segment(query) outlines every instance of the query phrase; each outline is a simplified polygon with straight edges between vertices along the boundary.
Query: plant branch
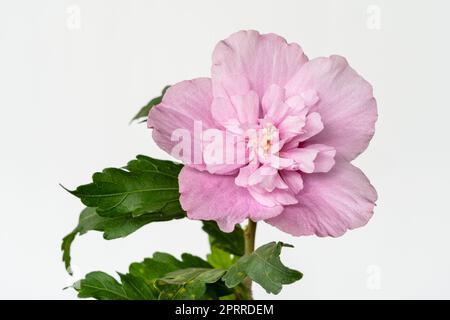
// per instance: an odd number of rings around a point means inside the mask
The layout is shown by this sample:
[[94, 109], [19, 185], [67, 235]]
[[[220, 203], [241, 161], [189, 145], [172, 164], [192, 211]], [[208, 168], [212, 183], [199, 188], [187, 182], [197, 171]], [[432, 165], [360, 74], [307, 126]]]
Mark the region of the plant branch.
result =
[[[248, 223], [246, 227], [244, 232], [245, 244], [245, 255], [249, 255], [252, 254], [255, 248], [255, 241], [256, 229], [257, 223], [249, 219], [248, 218]], [[248, 276], [243, 282], [244, 287], [245, 287], [247, 292], [247, 296], [249, 300], [253, 300], [252, 287], [252, 281]]]

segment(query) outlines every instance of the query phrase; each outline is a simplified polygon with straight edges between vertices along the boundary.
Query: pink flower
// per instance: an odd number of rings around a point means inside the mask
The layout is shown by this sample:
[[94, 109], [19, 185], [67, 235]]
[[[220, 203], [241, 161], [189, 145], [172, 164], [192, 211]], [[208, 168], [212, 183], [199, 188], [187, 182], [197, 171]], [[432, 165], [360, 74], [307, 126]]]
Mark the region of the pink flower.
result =
[[[152, 109], [149, 115], [148, 126], [153, 128], [154, 141], [170, 154], [179, 141], [173, 141], [173, 133], [181, 128], [194, 135], [192, 143], [193, 157], [200, 155], [201, 163], [192, 162], [184, 156], [179, 156], [186, 164], [180, 173], [179, 180], [182, 206], [190, 219], [215, 220], [223, 231], [233, 231], [234, 225], [249, 218], [255, 221], [263, 220], [292, 235], [340, 236], [347, 230], [365, 225], [372, 216], [377, 194], [364, 174], [349, 162], [366, 149], [374, 133], [377, 111], [371, 85], [355, 72], [341, 56], [309, 60], [297, 44], [288, 44], [282, 37], [272, 34], [262, 35], [255, 31], [239, 31], [217, 45], [213, 54], [212, 77], [180, 82], [169, 89], [160, 104]], [[236, 139], [232, 145], [216, 145], [215, 150], [224, 151], [223, 157], [235, 154], [240, 144], [245, 146], [243, 161], [229, 162], [205, 161], [207, 148], [204, 136], [195, 138], [195, 123], [200, 121], [205, 130], [219, 133], [232, 132]]]

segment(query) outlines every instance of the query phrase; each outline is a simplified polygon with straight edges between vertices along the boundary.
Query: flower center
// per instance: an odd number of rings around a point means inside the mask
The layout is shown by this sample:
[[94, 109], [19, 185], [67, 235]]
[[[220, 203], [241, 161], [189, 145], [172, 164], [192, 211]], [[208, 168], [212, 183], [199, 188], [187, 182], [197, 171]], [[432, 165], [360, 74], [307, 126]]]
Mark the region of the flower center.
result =
[[264, 125], [264, 126], [261, 131], [260, 146], [264, 152], [266, 154], [270, 153], [271, 148], [274, 143], [274, 141], [278, 136], [278, 132], [277, 128], [271, 123], [269, 122]]
[[260, 123], [260, 127], [257, 129], [251, 129], [247, 131], [247, 147], [250, 152], [249, 158], [251, 161], [258, 159], [259, 162], [264, 163], [270, 161], [272, 154], [279, 151], [278, 147], [279, 139], [279, 131], [275, 125], [269, 122]]

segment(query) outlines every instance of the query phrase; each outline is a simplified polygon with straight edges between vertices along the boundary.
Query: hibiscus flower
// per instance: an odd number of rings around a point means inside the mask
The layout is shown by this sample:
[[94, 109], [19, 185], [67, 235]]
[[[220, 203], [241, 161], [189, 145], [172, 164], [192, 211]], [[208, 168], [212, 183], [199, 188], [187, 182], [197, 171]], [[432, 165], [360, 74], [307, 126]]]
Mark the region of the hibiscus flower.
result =
[[[219, 42], [214, 50], [211, 78], [199, 78], [178, 83], [169, 88], [160, 104], [151, 109], [148, 119], [148, 126], [153, 129], [153, 137], [158, 146], [172, 155], [179, 142], [173, 134], [181, 129], [193, 135], [188, 151], [176, 156], [185, 163], [179, 177], [181, 205], [190, 219], [215, 220], [223, 231], [231, 232], [234, 226], [248, 218], [255, 222], [262, 220], [292, 235], [340, 236], [348, 230], [365, 225], [373, 214], [377, 194], [365, 175], [350, 162], [365, 150], [374, 133], [377, 111], [371, 85], [352, 69], [343, 57], [337, 56], [309, 60], [297, 43], [288, 44], [284, 38], [274, 34], [260, 34], [256, 31], [240, 31]], [[215, 144], [223, 156], [236, 155], [240, 146], [245, 146], [242, 161], [206, 161], [208, 148], [204, 136], [195, 137], [196, 123], [201, 123], [203, 129], [215, 133], [233, 133], [234, 143]]]

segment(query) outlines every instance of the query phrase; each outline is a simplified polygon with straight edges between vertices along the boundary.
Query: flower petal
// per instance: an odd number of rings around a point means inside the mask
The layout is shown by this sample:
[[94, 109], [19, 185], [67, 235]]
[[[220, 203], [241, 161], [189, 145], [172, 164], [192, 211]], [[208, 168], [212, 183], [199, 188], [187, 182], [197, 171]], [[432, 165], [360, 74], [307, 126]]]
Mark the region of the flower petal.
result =
[[213, 87], [213, 97], [227, 97], [235, 95], [243, 95], [247, 93], [250, 89], [250, 84], [248, 80], [244, 75], [234, 74], [226, 74], [220, 78], [212, 79]]
[[257, 185], [260, 188], [266, 191], [271, 192], [276, 188], [281, 189], [288, 189], [288, 185], [283, 181], [279, 175], [278, 171], [270, 166], [264, 165], [259, 168], [250, 175], [247, 182], [249, 186], [253, 186]]
[[303, 131], [304, 125], [305, 127], [306, 119], [302, 116], [287, 116], [278, 126], [279, 133], [281, 142], [282, 141], [287, 141], [291, 139], [300, 135]]
[[209, 173], [222, 175], [223, 174], [228, 175], [237, 173], [238, 169], [245, 165], [247, 162], [248, 155], [246, 154], [245, 141], [245, 137], [233, 133], [229, 131], [227, 131], [211, 128], [204, 131], [202, 135], [202, 140], [203, 144], [202, 151], [204, 166]]
[[334, 158], [337, 151], [332, 147], [325, 145], [317, 144], [309, 145], [305, 147], [292, 149], [281, 153], [283, 157], [294, 160], [292, 164], [289, 169], [292, 170], [300, 170], [305, 173], [312, 173], [327, 172], [334, 166], [335, 162]]
[[280, 206], [296, 204], [298, 201], [292, 192], [288, 189], [279, 189], [277, 188], [270, 192], [265, 189], [266, 188], [259, 186], [254, 186], [248, 187], [248, 189], [253, 198], [259, 203], [264, 206]]
[[319, 99], [311, 108], [311, 112], [318, 112], [325, 128], [318, 134], [311, 138], [309, 142], [329, 145], [337, 148], [337, 154], [349, 161], [365, 150], [374, 133], [377, 114], [376, 102], [373, 97], [372, 86], [352, 69], [344, 58], [337, 56], [332, 56], [328, 58], [320, 58], [314, 59], [305, 64], [289, 82], [286, 86], [286, 92], [287, 96], [295, 95], [310, 90], [316, 91]]
[[243, 222], [247, 218], [257, 221], [274, 217], [281, 213], [283, 207], [279, 205], [270, 207], [261, 205], [250, 195], [246, 188], [239, 187], [234, 182], [234, 176], [224, 176], [214, 175], [185, 166], [180, 173], [179, 177], [180, 193], [181, 193], [180, 200], [182, 206], [190, 219], [203, 220], [213, 220], [217, 221], [222, 231], [227, 232], [233, 231], [235, 224]]
[[219, 97], [215, 97], [212, 102], [211, 107], [211, 112], [214, 119], [220, 125], [225, 128], [234, 121], [238, 122], [238, 117], [236, 111], [229, 98]]
[[290, 190], [291, 190], [296, 194], [300, 192], [303, 188], [303, 182], [302, 175], [297, 171], [282, 170], [281, 172], [280, 170], [280, 174], [282, 178], [288, 186]]
[[303, 128], [304, 134], [303, 132], [297, 141], [302, 142], [316, 135], [322, 131], [324, 127], [323, 123], [322, 122], [320, 114], [316, 112], [311, 112], [313, 113], [308, 114], [306, 118], [306, 123], [304, 127]]
[[[159, 147], [177, 158], [177, 154], [172, 154], [173, 149], [180, 142], [171, 140], [172, 135], [177, 130], [183, 129], [190, 134], [191, 143], [187, 144], [191, 146], [191, 164], [198, 156], [201, 162], [201, 142], [194, 133], [194, 123], [201, 120], [202, 130], [215, 127], [210, 108], [212, 100], [212, 95], [211, 80], [208, 78], [199, 78], [194, 80], [184, 81], [176, 84], [169, 88], [163, 98], [162, 103], [152, 108], [149, 114], [147, 123], [149, 128], [153, 128], [153, 138]], [[194, 155], [195, 151], [199, 155]]]
[[245, 76], [248, 80], [252, 89], [256, 91], [261, 98], [267, 88], [272, 84], [276, 84], [283, 87], [292, 76], [307, 62], [307, 58], [304, 54], [302, 49], [296, 44], [288, 44], [284, 38], [274, 34], [268, 34], [262, 35], [255, 31], [251, 30], [249, 31], [241, 31], [233, 34], [225, 40], [219, 42], [216, 46], [213, 55], [212, 77], [214, 80], [214, 86], [221, 84], [226, 86], [227, 79], [231, 76]]
[[249, 184], [249, 179], [252, 175], [258, 168], [258, 164], [254, 162], [250, 162], [247, 166], [240, 168], [239, 173], [236, 177], [235, 180], [235, 184], [242, 187], [247, 187]]
[[265, 221], [286, 232], [296, 236], [307, 235], [330, 236], [335, 237], [340, 236], [349, 229], [353, 229], [365, 225], [373, 214], [377, 193], [366, 177], [358, 168], [347, 162], [340, 160], [328, 174], [313, 174], [303, 175], [304, 187], [297, 196], [298, 204], [287, 206], [281, 215]]
[[294, 164], [292, 166], [292, 170], [300, 170], [306, 173], [310, 173], [314, 172], [315, 167], [314, 165], [314, 161], [316, 158], [318, 151], [314, 149], [300, 148], [290, 149], [289, 151], [280, 153], [282, 157], [294, 160]]
[[334, 158], [336, 154], [336, 150], [332, 147], [326, 145], [319, 144], [309, 145], [304, 148], [317, 151], [317, 154], [314, 160], [314, 173], [320, 173], [320, 172], [324, 173], [330, 171], [333, 166], [334, 166], [335, 162]]
[[230, 97], [231, 101], [235, 108], [238, 118], [239, 122], [242, 124], [256, 124], [259, 116], [259, 98], [255, 91], [250, 91], [243, 95], [235, 95]]
[[285, 117], [289, 110], [289, 105], [284, 102], [285, 99], [284, 88], [274, 84], [272, 84], [265, 93], [261, 101], [263, 112], [266, 118], [267, 118], [271, 121], [276, 125]]
[[302, 133], [287, 142], [283, 147], [284, 150], [287, 150], [299, 147], [299, 143], [309, 139], [323, 130], [323, 124], [320, 116], [316, 111], [307, 115], [306, 119], [305, 124], [302, 128]]

